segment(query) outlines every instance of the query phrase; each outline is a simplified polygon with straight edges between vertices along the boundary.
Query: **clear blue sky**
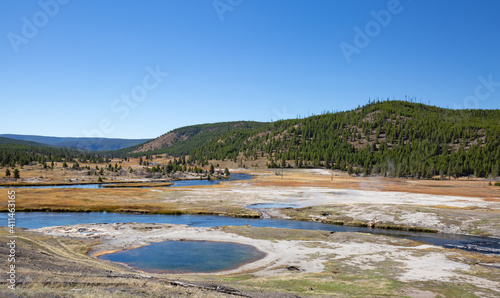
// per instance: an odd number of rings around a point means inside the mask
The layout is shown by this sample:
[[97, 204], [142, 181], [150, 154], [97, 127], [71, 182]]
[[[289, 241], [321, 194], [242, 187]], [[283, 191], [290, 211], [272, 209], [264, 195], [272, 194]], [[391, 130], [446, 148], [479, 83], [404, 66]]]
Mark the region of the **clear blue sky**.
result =
[[[178, 127], [195, 124], [239, 120], [267, 121], [355, 108], [374, 98], [404, 99], [406, 95], [440, 107], [492, 109], [500, 107], [500, 1], [435, 1], [385, 0], [381, 1], [219, 0], [215, 8], [213, 0], [99, 1], [40, 0], [48, 5], [45, 9], [36, 1], [2, 0], [0, 4], [0, 92], [1, 103], [0, 133], [32, 134], [54, 136], [78, 136], [95, 135], [126, 138], [152, 138]], [[147, 68], [157, 68], [169, 75], [159, 77], [161, 83], [150, 76]], [[358, 49], [346, 58], [340, 45]], [[357, 28], [370, 35], [356, 40]], [[128, 104], [122, 100], [122, 94], [131, 98]], [[381, 12], [379, 22], [371, 12]], [[485, 86], [480, 77], [493, 82]]]

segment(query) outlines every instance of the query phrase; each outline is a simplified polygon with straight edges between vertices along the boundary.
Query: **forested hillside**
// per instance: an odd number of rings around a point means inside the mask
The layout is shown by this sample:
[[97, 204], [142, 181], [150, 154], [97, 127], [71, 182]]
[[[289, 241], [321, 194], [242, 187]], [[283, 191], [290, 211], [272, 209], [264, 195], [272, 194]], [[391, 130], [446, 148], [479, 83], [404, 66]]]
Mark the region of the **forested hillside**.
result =
[[235, 122], [226, 122], [188, 126], [179, 128], [171, 131], [141, 146], [132, 148], [134, 150], [128, 150], [137, 155], [167, 153], [174, 156], [186, 155], [200, 146], [211, 140], [215, 140], [230, 132], [235, 132], [242, 133], [249, 132], [264, 126], [267, 123], [263, 123], [250, 121], [239, 121]]
[[52, 146], [37, 144], [37, 143], [18, 140], [12, 140], [5, 138], [0, 138], [0, 167], [9, 166], [13, 168], [17, 165], [22, 166], [30, 164], [32, 162], [38, 162], [46, 167], [50, 167], [52, 162], [56, 162], [65, 161], [70, 162], [74, 160], [82, 162], [88, 161], [93, 162], [104, 162], [107, 158], [104, 156], [70, 149], [53, 147]]
[[33, 146], [47, 147], [47, 145], [38, 143], [31, 141], [27, 141], [23, 140], [13, 139], [5, 137], [0, 137], [0, 145], [9, 144], [20, 144], [24, 145]]
[[350, 112], [329, 113], [304, 119], [285, 120], [271, 123], [253, 131], [236, 131], [205, 143], [191, 152], [191, 159], [201, 163], [214, 159], [220, 160], [229, 159], [237, 161], [240, 151], [244, 156], [244, 162], [248, 163], [260, 157], [269, 158], [269, 167], [322, 167], [338, 169], [356, 173], [377, 174], [400, 177], [430, 178], [436, 175], [455, 177], [473, 175], [478, 177], [499, 176], [500, 158], [500, 110], [453, 110], [402, 101], [373, 102]]
[[266, 123], [242, 121], [197, 125], [179, 128], [147, 143], [115, 151], [92, 153], [53, 147], [30, 142], [0, 138], [0, 166], [26, 165], [34, 160], [45, 165], [47, 161], [76, 161], [102, 162], [114, 157], [127, 158], [133, 156], [151, 156], [155, 154], [165, 154], [181, 158], [192, 164], [207, 165], [210, 160], [231, 160], [250, 167], [255, 159], [266, 159], [268, 167], [321, 167], [337, 169], [357, 174], [421, 178], [474, 176], [479, 177], [500, 176], [500, 110], [453, 110], [402, 101], [371, 102], [352, 111], [324, 114], [303, 119], [295, 119]]

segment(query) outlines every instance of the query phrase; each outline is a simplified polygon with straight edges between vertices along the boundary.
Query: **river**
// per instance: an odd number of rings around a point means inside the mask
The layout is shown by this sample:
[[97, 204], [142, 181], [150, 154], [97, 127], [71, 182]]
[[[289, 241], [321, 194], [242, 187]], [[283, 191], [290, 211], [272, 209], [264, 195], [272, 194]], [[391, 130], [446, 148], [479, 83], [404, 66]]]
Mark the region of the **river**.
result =
[[[195, 227], [207, 227], [237, 225], [235, 226], [249, 225], [255, 227], [269, 227], [310, 230], [322, 230], [334, 232], [357, 232], [396, 237], [414, 240], [448, 248], [456, 248], [488, 254], [500, 254], [500, 238], [472, 236], [454, 234], [411, 232], [394, 230], [374, 229], [363, 227], [340, 226], [321, 223], [270, 218], [253, 219], [208, 215], [161, 215], [147, 214], [92, 212], [87, 213], [55, 212], [16, 212], [16, 226], [31, 229], [53, 226], [71, 225], [89, 223], [124, 223], [128, 222], [151, 223], [183, 224]], [[2, 227], [7, 225], [7, 213], [1, 213], [0, 218]]]

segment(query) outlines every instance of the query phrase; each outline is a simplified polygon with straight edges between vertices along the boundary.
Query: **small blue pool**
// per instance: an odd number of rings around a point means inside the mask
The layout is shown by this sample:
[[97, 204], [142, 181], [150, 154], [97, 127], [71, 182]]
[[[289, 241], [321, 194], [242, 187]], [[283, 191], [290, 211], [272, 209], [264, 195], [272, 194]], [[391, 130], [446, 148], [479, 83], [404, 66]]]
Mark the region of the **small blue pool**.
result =
[[263, 258], [265, 254], [252, 246], [227, 242], [199, 241], [163, 241], [138, 248], [126, 250], [100, 256], [97, 258], [117, 262], [124, 263], [136, 270], [152, 273], [205, 273], [221, 271], [233, 269], [250, 262]]

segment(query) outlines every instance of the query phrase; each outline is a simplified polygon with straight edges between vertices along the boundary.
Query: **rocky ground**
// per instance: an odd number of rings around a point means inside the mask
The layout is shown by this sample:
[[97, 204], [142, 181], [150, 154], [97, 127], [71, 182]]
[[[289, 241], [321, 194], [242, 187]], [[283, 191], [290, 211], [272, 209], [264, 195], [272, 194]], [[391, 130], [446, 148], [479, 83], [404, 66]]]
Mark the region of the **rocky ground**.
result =
[[[125, 224], [100, 224], [45, 228], [38, 231], [18, 231], [19, 286], [15, 293], [2, 291], [2, 295], [21, 296], [192, 296], [196, 297], [238, 295], [254, 297], [307, 296], [337, 296], [480, 297], [499, 297], [500, 257], [430, 246], [406, 240], [376, 235], [243, 227], [195, 228], [182, 225]], [[350, 177], [342, 173], [320, 170], [287, 170], [282, 176], [270, 171], [247, 171], [257, 176], [252, 180], [223, 182], [218, 185], [200, 187], [103, 189], [16, 189], [16, 207], [34, 210], [63, 210], [82, 211], [89, 210], [198, 213], [221, 214], [237, 216], [259, 216], [258, 212], [244, 207], [258, 203], [295, 204], [298, 208], [261, 210], [271, 217], [359, 225], [432, 229], [442, 232], [500, 237], [500, 188], [479, 180], [419, 181], [370, 177]], [[253, 245], [268, 255], [264, 258], [231, 271], [214, 274], [148, 274], [95, 258], [97, 254], [141, 246], [151, 242], [180, 239], [195, 240], [227, 241]], [[0, 232], [0, 243], [8, 243], [6, 229]], [[8, 247], [1, 245], [0, 254], [5, 255]], [[6, 203], [1, 201], [0, 208], [6, 209]]]
[[[150, 295], [212, 297], [228, 295], [243, 295], [251, 297], [275, 297], [292, 295], [307, 296], [346, 296], [359, 295], [364, 296], [453, 297], [462, 296], [497, 297], [500, 293], [499, 257], [442, 248], [406, 240], [383, 236], [358, 233], [338, 233], [270, 228], [238, 227], [197, 228], [181, 225], [125, 223], [121, 224], [90, 224], [44, 228], [33, 231], [19, 231], [20, 243], [18, 254], [19, 282], [16, 294], [49, 294], [55, 296], [137, 296]], [[97, 259], [97, 255], [137, 247], [164, 240], [199, 240], [232, 242], [252, 245], [267, 254], [264, 258], [229, 271], [206, 274], [154, 274], [137, 271], [124, 266]], [[4, 242], [5, 230], [1, 237]]]
[[[5, 278], [0, 282], [1, 290], [0, 297], [201, 297], [233, 297], [237, 296], [256, 297], [293, 297], [289, 294], [272, 291], [241, 291], [228, 286], [223, 282], [216, 283], [205, 280], [198, 280], [190, 281], [183, 278], [172, 278], [171, 276], [151, 275], [133, 271], [121, 265], [96, 259], [88, 255], [90, 248], [101, 241], [100, 237], [56, 237], [51, 235], [17, 229], [16, 234], [16, 286], [14, 291], [8, 288], [9, 283]], [[2, 244], [9, 242], [7, 229], [3, 228], [0, 231], [0, 254], [6, 257], [9, 253], [8, 247]], [[1, 268], [7, 272], [7, 261]]]

